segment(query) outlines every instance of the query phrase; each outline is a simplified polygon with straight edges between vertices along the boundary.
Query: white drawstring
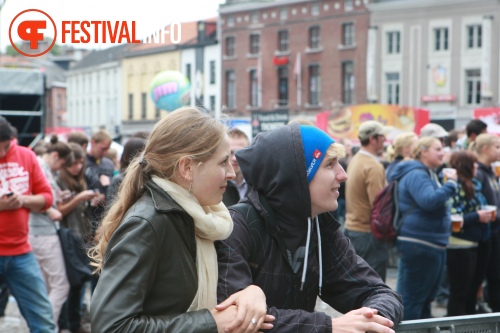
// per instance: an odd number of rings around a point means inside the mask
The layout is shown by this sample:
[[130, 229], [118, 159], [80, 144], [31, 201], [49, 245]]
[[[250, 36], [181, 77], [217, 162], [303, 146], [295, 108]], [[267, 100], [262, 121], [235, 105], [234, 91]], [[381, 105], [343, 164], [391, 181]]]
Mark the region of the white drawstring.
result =
[[308, 261], [308, 255], [310, 243], [311, 225], [311, 221], [309, 217], [308, 219], [308, 229], [307, 236], [305, 253], [304, 260], [303, 271], [302, 275], [301, 284], [300, 290], [302, 291], [303, 290], [303, 286], [306, 278], [306, 274]]
[[[321, 295], [322, 285], [323, 272], [322, 255], [322, 248], [319, 221], [317, 215], [315, 220], [316, 224], [318, 239], [318, 245], [319, 267], [319, 295]], [[308, 228], [306, 244], [304, 262], [300, 290], [303, 291], [303, 286], [305, 282], [307, 272], [308, 258], [310, 242], [311, 232], [311, 220], [312, 219], [308, 218]]]
[[320, 230], [319, 221], [317, 215], [316, 217], [316, 222], [318, 239], [318, 243], [319, 263], [319, 295], [321, 295], [322, 285], [323, 272], [322, 261], [322, 247]]

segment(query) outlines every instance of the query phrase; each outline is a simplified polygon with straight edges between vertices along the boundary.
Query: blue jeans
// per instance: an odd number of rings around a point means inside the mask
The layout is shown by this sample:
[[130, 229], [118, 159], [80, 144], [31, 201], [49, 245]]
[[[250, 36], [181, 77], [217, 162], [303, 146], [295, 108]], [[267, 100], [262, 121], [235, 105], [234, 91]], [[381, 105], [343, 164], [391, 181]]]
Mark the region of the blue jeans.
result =
[[403, 297], [404, 315], [404, 320], [411, 320], [431, 318], [431, 303], [437, 292], [439, 285], [440, 279], [446, 260], [446, 250], [436, 248], [422, 244], [406, 241], [397, 240], [396, 245], [399, 256], [397, 290]]
[[0, 256], [0, 278], [2, 278], [17, 302], [20, 311], [29, 326], [31, 333], [54, 333], [56, 328], [52, 315], [52, 307], [47, 295], [46, 287], [37, 262], [33, 253], [29, 253], [15, 256]]

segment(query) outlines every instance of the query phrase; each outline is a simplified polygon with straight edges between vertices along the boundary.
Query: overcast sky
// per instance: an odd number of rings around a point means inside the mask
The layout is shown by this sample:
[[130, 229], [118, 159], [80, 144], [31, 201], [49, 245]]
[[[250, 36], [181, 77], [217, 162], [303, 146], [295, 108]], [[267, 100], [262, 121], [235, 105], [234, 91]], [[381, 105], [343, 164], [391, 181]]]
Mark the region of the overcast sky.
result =
[[[67, 0], [0, 0], [0, 5], [4, 3], [0, 12], [0, 50], [5, 51], [5, 46], [10, 45], [9, 36], [9, 27], [11, 22], [17, 14], [27, 9], [39, 9], [50, 15], [55, 22], [59, 30], [61, 21], [136, 21], [137, 38], [143, 38], [151, 32], [171, 23], [193, 21], [217, 16], [218, 5], [226, 0], [115, 0], [87, 0], [83, 1]], [[95, 45], [85, 44], [76, 44], [77, 47], [96, 47]], [[114, 44], [99, 44], [97, 48], [107, 48]], [[59, 36], [57, 42], [61, 43]]]

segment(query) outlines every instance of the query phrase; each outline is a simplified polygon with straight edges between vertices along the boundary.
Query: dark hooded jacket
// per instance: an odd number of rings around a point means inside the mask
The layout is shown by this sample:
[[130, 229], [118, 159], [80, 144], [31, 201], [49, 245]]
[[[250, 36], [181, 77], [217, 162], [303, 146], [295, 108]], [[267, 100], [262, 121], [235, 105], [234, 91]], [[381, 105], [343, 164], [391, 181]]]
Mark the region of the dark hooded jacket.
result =
[[[266, 224], [267, 231], [254, 238], [243, 215], [233, 211], [234, 231], [226, 241], [216, 242], [219, 264], [218, 300], [222, 301], [232, 294], [253, 284], [262, 288], [265, 294], [270, 313], [276, 317], [273, 332], [332, 332], [331, 318], [323, 313], [314, 312], [317, 296], [337, 310], [343, 313], [365, 306], [378, 309], [380, 314], [398, 323], [402, 317], [403, 310], [400, 296], [388, 287], [363, 259], [357, 256], [350, 242], [339, 229], [339, 225], [328, 212], [318, 216], [321, 239], [322, 267], [322, 288], [320, 292], [319, 238], [316, 227], [312, 228], [305, 281], [301, 291], [301, 285], [308, 227], [308, 219], [311, 214], [311, 200], [299, 125], [295, 123], [273, 131], [259, 134], [252, 145], [235, 153], [246, 181], [254, 189], [244, 201], [251, 204]], [[257, 274], [253, 278], [249, 265], [250, 251], [263, 244], [269, 244], [264, 250], [265, 258]], [[271, 238], [269, 242], [263, 240]]]

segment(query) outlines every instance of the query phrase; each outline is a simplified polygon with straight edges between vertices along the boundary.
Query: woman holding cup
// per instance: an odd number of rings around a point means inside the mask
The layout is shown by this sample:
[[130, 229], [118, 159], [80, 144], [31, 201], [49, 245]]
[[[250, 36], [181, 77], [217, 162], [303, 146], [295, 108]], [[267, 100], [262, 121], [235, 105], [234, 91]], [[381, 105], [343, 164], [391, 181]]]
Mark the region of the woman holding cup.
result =
[[457, 176], [455, 170], [450, 171], [447, 177], [447, 181], [442, 187], [435, 172], [442, 164], [444, 153], [440, 140], [432, 137], [423, 137], [418, 140], [414, 153], [415, 161], [400, 162], [389, 176], [387, 181], [398, 180], [398, 198], [400, 213], [402, 219], [396, 243], [399, 257], [397, 291], [403, 296], [404, 314], [404, 320], [431, 318], [431, 303], [436, 294], [446, 257], [446, 249], [451, 231], [450, 211], [447, 203], [456, 190], [457, 186]]
[[[500, 241], [498, 229], [500, 224], [499, 214], [495, 214], [495, 219], [491, 221], [491, 236], [487, 240], [478, 242], [476, 268], [473, 282], [468, 294], [466, 304], [466, 314], [475, 314], [476, 310], [477, 292], [485, 278], [487, 278], [488, 284], [488, 295], [489, 305], [494, 312], [500, 312]], [[476, 179], [480, 182], [482, 187], [481, 192], [486, 199], [488, 205], [499, 207], [500, 201], [500, 188], [494, 172], [490, 166], [493, 162], [500, 160], [500, 138], [495, 135], [485, 133], [479, 135], [469, 148], [477, 154], [478, 158], [478, 167]]]
[[[450, 292], [447, 309], [449, 316], [458, 316], [466, 314], [465, 304], [469, 290], [474, 278], [477, 256], [478, 242], [486, 240], [489, 236], [489, 224], [491, 217], [491, 212], [481, 208], [487, 202], [481, 191], [482, 187], [480, 182], [473, 177], [477, 174], [477, 157], [469, 151], [461, 151], [452, 153], [450, 160], [450, 166], [456, 170], [458, 177], [458, 187], [452, 198], [451, 216], [452, 220], [452, 233], [447, 250], [447, 264]], [[458, 220], [456, 227], [454, 219]]]

